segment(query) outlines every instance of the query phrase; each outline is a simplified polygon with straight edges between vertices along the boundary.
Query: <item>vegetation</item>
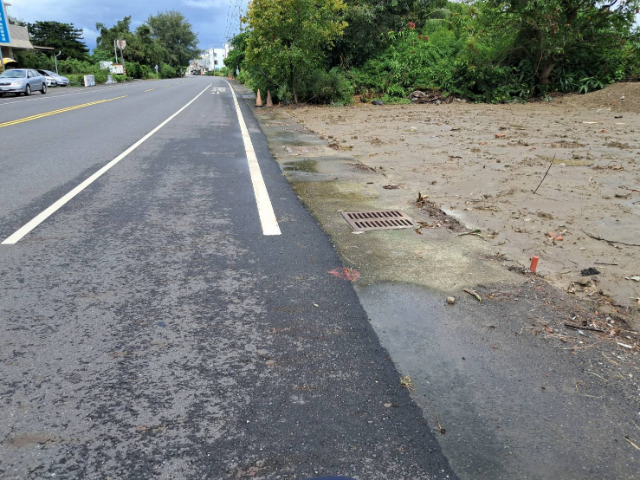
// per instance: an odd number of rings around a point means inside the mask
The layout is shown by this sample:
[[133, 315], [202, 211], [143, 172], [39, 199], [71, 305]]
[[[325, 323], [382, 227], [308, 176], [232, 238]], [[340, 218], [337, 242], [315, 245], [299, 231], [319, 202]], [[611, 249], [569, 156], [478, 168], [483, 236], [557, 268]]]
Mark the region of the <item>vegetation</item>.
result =
[[83, 60], [88, 57], [89, 50], [83, 41], [82, 30], [76, 29], [74, 25], [52, 21], [36, 21], [35, 23], [27, 25], [33, 45], [56, 48], [55, 50], [61, 52], [60, 59], [64, 59], [73, 58]]
[[326, 54], [334, 45], [335, 40], [341, 36], [347, 24], [342, 18], [346, 6], [342, 0], [324, 0], [320, 2], [313, 0], [254, 0], [249, 5], [247, 20], [251, 34], [246, 39], [246, 61], [248, 65], [254, 66], [255, 80], [265, 88], [269, 87], [278, 88], [279, 98], [291, 99], [297, 104], [299, 92], [304, 98], [310, 98], [313, 91], [310, 87], [321, 73], [326, 60]]
[[151, 38], [163, 45], [169, 55], [164, 60], [169, 64], [175, 66], [188, 65], [189, 61], [197, 56], [200, 52], [197, 47], [198, 43], [197, 35], [192, 30], [192, 26], [180, 12], [174, 11], [169, 11], [149, 17], [147, 24], [151, 32]]
[[520, 101], [546, 95], [552, 91], [584, 93], [624, 79], [640, 77], [640, 32], [634, 21], [640, 7], [640, 0], [478, 0], [461, 3], [444, 0], [284, 0], [253, 0], [244, 20], [246, 30], [233, 39], [234, 50], [225, 63], [234, 71], [240, 70], [239, 78], [253, 88], [269, 89], [279, 100], [331, 103], [347, 103], [354, 92], [366, 98], [383, 98], [389, 101], [403, 101], [414, 89], [439, 90], [445, 95], [454, 95], [475, 101], [492, 102]]
[[[101, 68], [101, 62], [115, 61], [114, 48], [114, 40], [126, 40], [124, 55], [126, 76], [113, 75], [114, 80], [121, 81], [133, 78], [171, 78], [179, 76], [185, 71], [190, 59], [195, 57], [200, 52], [197, 48], [198, 39], [190, 24], [180, 12], [168, 11], [149, 16], [148, 21], [131, 31], [132, 18], [127, 16], [110, 27], [102, 23], [95, 25], [99, 33], [94, 51], [90, 54], [88, 49], [83, 42], [82, 33], [71, 24], [48, 21], [39, 21], [28, 25], [32, 43], [38, 46], [50, 46], [62, 52], [58, 60], [58, 72], [69, 77], [72, 85], [82, 85], [84, 75], [94, 75], [97, 83], [103, 83], [107, 80], [108, 70]], [[53, 56], [37, 51], [16, 51], [16, 59], [22, 67], [55, 70]], [[159, 73], [154, 70], [157, 64]]]

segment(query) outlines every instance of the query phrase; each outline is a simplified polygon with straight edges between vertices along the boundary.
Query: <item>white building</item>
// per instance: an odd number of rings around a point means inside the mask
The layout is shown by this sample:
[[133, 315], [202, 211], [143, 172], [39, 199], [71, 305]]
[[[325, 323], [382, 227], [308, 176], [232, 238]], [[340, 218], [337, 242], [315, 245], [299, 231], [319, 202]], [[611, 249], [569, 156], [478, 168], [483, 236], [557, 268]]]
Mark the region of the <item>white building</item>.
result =
[[225, 44], [222, 48], [210, 48], [205, 50], [201, 58], [203, 66], [210, 71], [223, 69], [224, 65], [224, 61], [228, 54], [231, 48], [229, 44]]

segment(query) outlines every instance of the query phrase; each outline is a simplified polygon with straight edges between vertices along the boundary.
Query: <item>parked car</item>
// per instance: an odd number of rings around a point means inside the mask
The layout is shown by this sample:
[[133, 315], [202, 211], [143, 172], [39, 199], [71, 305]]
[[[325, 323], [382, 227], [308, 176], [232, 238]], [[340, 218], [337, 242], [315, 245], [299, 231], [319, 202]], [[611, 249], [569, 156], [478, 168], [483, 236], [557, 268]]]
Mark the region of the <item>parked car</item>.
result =
[[43, 70], [37, 70], [45, 79], [45, 80], [47, 87], [51, 88], [52, 87], [56, 87], [57, 85], [56, 79], [52, 76], [45, 73], [47, 71]]
[[70, 82], [68, 78], [60, 75], [52, 71], [41, 69], [36, 70], [42, 75], [46, 77], [51, 78], [56, 82], [56, 85], [61, 86], [67, 86], [71, 83]]
[[43, 94], [47, 94], [47, 86], [45, 78], [34, 69], [11, 69], [3, 72], [0, 76], [0, 96], [9, 93], [14, 93], [26, 95], [31, 95], [32, 91], [39, 91]]

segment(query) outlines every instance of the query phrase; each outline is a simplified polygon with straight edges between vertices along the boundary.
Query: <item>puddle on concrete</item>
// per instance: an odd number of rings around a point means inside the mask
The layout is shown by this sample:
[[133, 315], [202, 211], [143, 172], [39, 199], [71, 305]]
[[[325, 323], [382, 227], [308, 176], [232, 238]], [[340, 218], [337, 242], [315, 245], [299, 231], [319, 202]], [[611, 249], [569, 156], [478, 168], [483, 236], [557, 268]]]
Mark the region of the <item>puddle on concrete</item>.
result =
[[[302, 134], [296, 131], [290, 131], [278, 130], [268, 134], [270, 144], [277, 145], [285, 145], [291, 147], [314, 146], [324, 145], [326, 143], [314, 136], [306, 134]], [[299, 137], [303, 136], [303, 138]]]
[[305, 172], [317, 173], [317, 160], [305, 159], [298, 161], [292, 162], [288, 162], [283, 168], [284, 171]]

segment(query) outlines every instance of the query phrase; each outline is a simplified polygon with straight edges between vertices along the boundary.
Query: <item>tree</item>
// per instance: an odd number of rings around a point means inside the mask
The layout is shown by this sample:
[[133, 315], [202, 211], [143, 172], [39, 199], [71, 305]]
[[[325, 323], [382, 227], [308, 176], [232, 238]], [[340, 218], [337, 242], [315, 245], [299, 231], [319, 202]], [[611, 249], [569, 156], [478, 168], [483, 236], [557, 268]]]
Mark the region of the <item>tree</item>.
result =
[[144, 63], [152, 66], [159, 65], [164, 62], [169, 58], [169, 53], [159, 39], [153, 37], [153, 32], [150, 26], [146, 24], [142, 24], [137, 28], [135, 33], [140, 43], [141, 53], [144, 59]]
[[73, 23], [69, 24], [52, 21], [37, 21], [32, 24], [28, 24], [28, 27], [32, 43], [37, 46], [52, 47], [62, 52], [60, 58], [62, 60], [71, 58], [81, 60], [86, 59], [89, 51], [83, 40], [83, 33], [81, 29], [76, 29]]
[[159, 65], [163, 62], [167, 61], [169, 57], [167, 50], [158, 38], [155, 37], [150, 26], [146, 24], [140, 25], [135, 32], [131, 32], [130, 28], [131, 24], [131, 16], [128, 16], [116, 23], [113, 27], [109, 28], [105, 25], [101, 23], [96, 24], [96, 28], [100, 34], [97, 40], [97, 47], [94, 53], [94, 57], [102, 59], [105, 55], [109, 58], [113, 58], [114, 40], [126, 40], [126, 47], [124, 51], [124, 56], [127, 62], [135, 62], [152, 66]]
[[149, 16], [147, 23], [151, 31], [151, 35], [160, 42], [167, 52], [169, 63], [175, 66], [184, 66], [188, 65], [189, 61], [197, 56], [201, 52], [198, 48], [198, 36], [192, 31], [192, 26], [186, 19], [182, 13], [175, 11], [169, 11]]
[[499, 35], [512, 35], [510, 57], [514, 64], [524, 59], [530, 63], [537, 78], [541, 85], [548, 85], [553, 71], [559, 64], [577, 56], [594, 55], [597, 50], [614, 54], [624, 43], [625, 39], [630, 33], [635, 21], [635, 14], [640, 6], [640, 0], [486, 0], [483, 12], [487, 28]]
[[263, 77], [267, 81], [280, 87], [286, 86], [292, 96], [294, 102], [298, 104], [298, 87], [300, 80], [316, 71], [325, 69], [325, 60], [326, 52], [342, 34], [347, 24], [341, 19], [345, 8], [344, 0], [253, 0], [249, 5], [247, 15], [244, 20], [248, 25], [250, 34], [247, 40], [246, 62], [255, 75]]
[[226, 67], [233, 73], [243, 69], [246, 55], [246, 44], [249, 36], [249, 32], [242, 32], [235, 36], [230, 42], [232, 47], [224, 61]]
[[122, 40], [126, 41], [126, 48], [124, 51], [126, 61], [139, 61], [144, 60], [139, 41], [135, 34], [131, 32], [130, 28], [132, 16], [127, 16], [117, 22], [110, 28], [103, 23], [96, 23], [96, 29], [99, 34], [96, 40], [96, 49], [105, 52], [114, 52], [114, 40]]
[[348, 68], [361, 66], [368, 60], [388, 47], [391, 43], [388, 32], [401, 30], [409, 22], [415, 23], [418, 29], [422, 27], [430, 14], [433, 10], [447, 5], [447, 0], [345, 0], [347, 7], [344, 14], [344, 19], [348, 24], [342, 37], [336, 41], [336, 45], [330, 54], [332, 64]]

